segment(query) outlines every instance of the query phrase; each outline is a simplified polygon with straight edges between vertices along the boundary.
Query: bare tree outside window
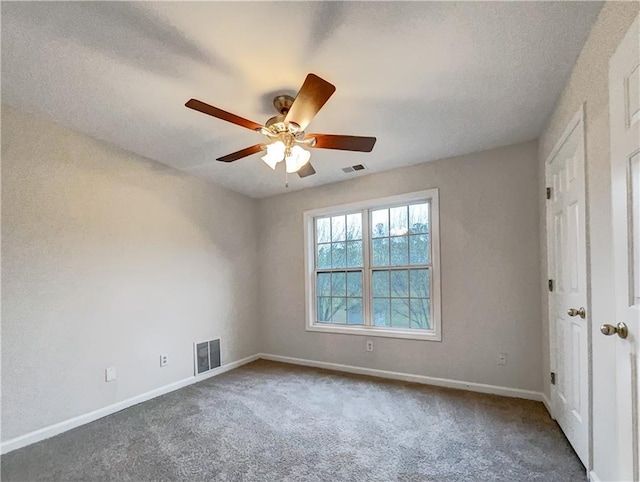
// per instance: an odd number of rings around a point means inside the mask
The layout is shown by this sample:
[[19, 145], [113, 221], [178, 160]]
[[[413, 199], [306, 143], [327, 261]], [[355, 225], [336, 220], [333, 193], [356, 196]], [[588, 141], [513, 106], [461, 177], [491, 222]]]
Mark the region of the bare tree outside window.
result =
[[344, 324], [363, 324], [362, 279], [363, 255], [362, 226], [362, 212], [344, 215], [320, 218], [316, 219], [317, 265], [316, 284], [317, 308], [317, 321], [322, 322]]
[[429, 203], [419, 203], [410, 205], [374, 210], [371, 215], [372, 223], [371, 233], [373, 254], [371, 263], [375, 268], [372, 275], [373, 307], [373, 324], [379, 326], [421, 329], [431, 329], [430, 318], [430, 274], [428, 264], [430, 260], [429, 231]]
[[[316, 322], [324, 323], [354, 325], [370, 325], [380, 327], [429, 330], [433, 328], [431, 317], [431, 282], [430, 205], [427, 200], [410, 204], [315, 218], [315, 264]], [[368, 296], [371, 304], [371, 320], [367, 321], [363, 309], [363, 296]], [[363, 279], [365, 275], [369, 277], [370, 293], [363, 293]], [[363, 243], [368, 243], [371, 260], [364, 260]], [[363, 226], [368, 224], [368, 233], [363, 233]], [[363, 219], [369, 222], [363, 225]]]

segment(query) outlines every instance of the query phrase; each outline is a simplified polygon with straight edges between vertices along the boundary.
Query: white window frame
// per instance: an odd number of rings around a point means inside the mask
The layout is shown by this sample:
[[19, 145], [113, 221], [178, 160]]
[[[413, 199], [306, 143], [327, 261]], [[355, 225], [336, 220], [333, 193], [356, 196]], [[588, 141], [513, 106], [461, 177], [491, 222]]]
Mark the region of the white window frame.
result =
[[[441, 341], [441, 305], [440, 260], [439, 211], [439, 192], [436, 188], [421, 191], [304, 211], [303, 215], [304, 229], [305, 293], [305, 327], [307, 331], [383, 337], [435, 341]], [[316, 322], [315, 248], [315, 219], [319, 217], [344, 214], [351, 212], [368, 210], [369, 215], [363, 215], [362, 223], [364, 264], [362, 268], [363, 276], [363, 310], [365, 319], [371, 316], [372, 293], [370, 288], [371, 272], [378, 267], [371, 266], [369, 253], [371, 240], [369, 225], [369, 219], [372, 210], [419, 202], [428, 200], [430, 207], [429, 229], [431, 252], [431, 319], [433, 326], [432, 330], [394, 328], [369, 325], [336, 325]], [[345, 271], [354, 270], [346, 267]], [[389, 267], [395, 269], [399, 267]]]

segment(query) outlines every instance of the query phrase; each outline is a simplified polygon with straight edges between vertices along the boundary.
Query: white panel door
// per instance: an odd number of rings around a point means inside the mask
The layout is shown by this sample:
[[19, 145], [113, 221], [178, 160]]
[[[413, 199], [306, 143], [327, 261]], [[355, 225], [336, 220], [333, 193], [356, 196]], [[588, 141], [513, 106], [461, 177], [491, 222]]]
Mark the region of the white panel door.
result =
[[[639, 17], [633, 24], [611, 59], [609, 69], [612, 188], [615, 301], [615, 319], [602, 329], [603, 333], [611, 336], [611, 343], [616, 343], [616, 401], [618, 442], [616, 454], [610, 454], [618, 457], [619, 480], [640, 481], [640, 395], [639, 390], [640, 354], [640, 36]], [[623, 329], [625, 325], [627, 330], [626, 337]]]
[[588, 467], [589, 457], [589, 319], [586, 312], [587, 298], [585, 202], [585, 171], [583, 114], [581, 110], [571, 122], [547, 161], [546, 168], [547, 186], [551, 187], [551, 196], [547, 203], [548, 260], [549, 274], [553, 284], [552, 290], [549, 294], [549, 309], [552, 370], [555, 374], [555, 383], [551, 390], [553, 414], [584, 465]]

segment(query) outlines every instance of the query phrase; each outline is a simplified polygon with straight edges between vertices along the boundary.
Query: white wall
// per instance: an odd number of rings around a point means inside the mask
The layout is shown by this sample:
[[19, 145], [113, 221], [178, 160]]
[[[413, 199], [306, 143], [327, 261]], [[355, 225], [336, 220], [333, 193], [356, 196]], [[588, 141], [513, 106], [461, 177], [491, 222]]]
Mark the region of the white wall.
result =
[[[6, 106], [2, 110], [2, 229], [3, 233], [2, 260], [2, 441], [115, 403], [192, 375], [192, 341], [221, 335], [225, 364], [259, 352], [536, 391], [542, 388], [539, 222], [537, 145], [535, 141], [455, 158], [428, 163], [256, 201]], [[365, 337], [307, 332], [304, 328], [303, 210], [431, 188], [440, 188], [443, 342], [375, 338], [375, 353], [364, 352]], [[119, 371], [117, 382], [104, 383], [104, 367], [115, 365]], [[508, 353], [508, 365], [496, 365], [497, 352]], [[159, 354], [169, 353], [170, 366], [159, 368]]]
[[[3, 105], [2, 116], [2, 437], [3, 441], [194, 375], [192, 342], [219, 336], [222, 340], [222, 364], [258, 353], [255, 294], [258, 290], [256, 201]], [[119, 380], [105, 384], [104, 368], [116, 365]], [[159, 354], [169, 354], [170, 362], [166, 368], [159, 368]]]
[[[571, 76], [539, 141], [539, 150], [541, 179], [544, 179], [544, 162], [559, 139], [566, 126], [581, 105], [585, 104], [586, 151], [588, 196], [588, 231], [589, 247], [588, 264], [591, 275], [591, 307], [593, 366], [593, 385], [595, 396], [593, 400], [593, 444], [593, 469], [601, 480], [616, 480], [615, 457], [610, 456], [615, 438], [614, 412], [611, 408], [615, 391], [615, 378], [611, 376], [614, 369], [614, 341], [599, 334], [599, 325], [612, 322], [614, 311], [612, 260], [609, 127], [608, 72], [610, 58], [629, 27], [640, 11], [640, 2], [609, 2], [604, 5], [594, 26], [573, 69]], [[544, 391], [549, 397], [550, 387], [548, 380], [549, 366], [549, 352], [547, 302], [547, 292], [543, 290], [543, 307]], [[546, 232], [545, 210], [541, 204], [541, 241], [544, 247]], [[542, 285], [547, 285], [546, 250], [543, 248], [543, 260]]]
[[[260, 202], [260, 270], [262, 335], [264, 352], [279, 355], [538, 391], [542, 388], [539, 219], [539, 198], [542, 192], [538, 179], [537, 146], [534, 141], [456, 158], [431, 162], [265, 199]], [[303, 244], [303, 210], [421, 190], [433, 187], [440, 188], [442, 303], [442, 342], [374, 338], [375, 352], [366, 354], [364, 336], [309, 332], [305, 331]], [[508, 353], [508, 364], [503, 367], [496, 364], [497, 352]]]

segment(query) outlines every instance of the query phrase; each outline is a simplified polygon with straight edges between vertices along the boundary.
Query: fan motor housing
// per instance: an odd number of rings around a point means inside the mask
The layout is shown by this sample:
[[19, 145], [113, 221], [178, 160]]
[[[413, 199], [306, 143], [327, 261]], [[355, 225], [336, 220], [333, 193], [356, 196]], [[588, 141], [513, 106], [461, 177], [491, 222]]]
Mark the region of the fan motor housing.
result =
[[284, 123], [285, 115], [280, 115], [270, 118], [265, 124], [265, 126], [276, 133], [285, 132], [288, 130]]
[[269, 119], [265, 124], [266, 127], [276, 134], [288, 131], [289, 130], [284, 121], [289, 110], [295, 99], [291, 95], [282, 94], [274, 97], [273, 102], [274, 107], [280, 114]]

